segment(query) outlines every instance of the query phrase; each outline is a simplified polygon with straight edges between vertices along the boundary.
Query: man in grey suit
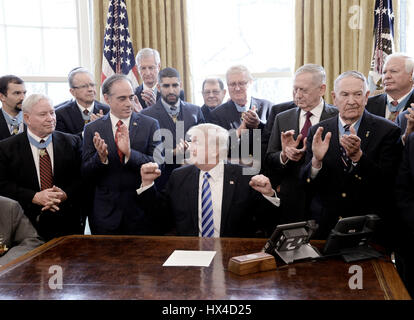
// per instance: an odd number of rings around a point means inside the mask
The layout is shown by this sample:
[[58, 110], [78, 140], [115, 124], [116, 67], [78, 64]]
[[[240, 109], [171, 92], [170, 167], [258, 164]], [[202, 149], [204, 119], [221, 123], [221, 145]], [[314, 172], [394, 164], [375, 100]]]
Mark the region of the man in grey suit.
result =
[[293, 92], [293, 102], [297, 107], [284, 111], [276, 116], [272, 130], [265, 158], [263, 171], [270, 177], [273, 185], [278, 186], [277, 189], [280, 190], [281, 206], [281, 223], [287, 223], [305, 220], [306, 194], [299, 177], [301, 167], [303, 163], [306, 146], [306, 137], [311, 126], [316, 124], [321, 121], [335, 116], [338, 112], [335, 107], [326, 103], [323, 99], [326, 89], [326, 75], [323, 67], [315, 64], [306, 64], [298, 69], [294, 75]]
[[[18, 202], [8, 198], [0, 196], [0, 266], [4, 265], [44, 243], [29, 220], [23, 213], [22, 207], [20, 206]], [[5, 250], [4, 245], [7, 249], [2, 256], [1, 252]]]

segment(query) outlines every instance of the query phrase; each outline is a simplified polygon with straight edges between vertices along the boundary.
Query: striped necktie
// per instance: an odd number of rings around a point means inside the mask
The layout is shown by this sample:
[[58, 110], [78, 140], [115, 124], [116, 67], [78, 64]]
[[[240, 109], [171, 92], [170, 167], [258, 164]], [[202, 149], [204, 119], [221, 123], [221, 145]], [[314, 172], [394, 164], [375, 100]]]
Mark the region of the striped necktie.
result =
[[[344, 170], [345, 172], [349, 171], [349, 169], [351, 166], [352, 161], [351, 160], [346, 153], [346, 152], [343, 146], [340, 143], [341, 159], [343, 164]], [[346, 124], [348, 125], [344, 125], [344, 127], [345, 133], [349, 133], [350, 127], [350, 125]]]
[[[47, 189], [52, 188], [53, 186], [53, 176], [52, 169], [51, 160], [46, 148], [42, 148], [44, 149], [39, 149], [39, 161], [40, 183], [41, 191]], [[44, 143], [44, 140], [41, 140], [40, 143]]]
[[201, 205], [202, 211], [202, 237], [212, 237], [214, 234], [213, 211], [212, 199], [211, 192], [210, 183], [209, 185], [208, 179], [211, 177], [208, 172], [205, 172], [203, 176], [204, 178], [202, 186], [202, 207]]

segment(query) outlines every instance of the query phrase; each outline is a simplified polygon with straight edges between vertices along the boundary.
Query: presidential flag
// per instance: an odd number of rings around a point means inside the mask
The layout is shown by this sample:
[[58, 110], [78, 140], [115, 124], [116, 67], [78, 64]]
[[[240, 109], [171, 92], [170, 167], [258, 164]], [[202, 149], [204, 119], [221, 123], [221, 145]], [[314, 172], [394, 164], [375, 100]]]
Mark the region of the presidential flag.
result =
[[125, 0], [111, 0], [109, 3], [107, 18], [107, 22], [105, 30], [103, 52], [102, 71], [101, 80], [102, 82], [108, 77], [116, 73], [127, 75], [132, 82], [134, 90], [138, 85], [138, 72], [128, 26], [128, 21], [127, 10]]
[[392, 0], [376, 0], [374, 12], [375, 21], [374, 24], [374, 44], [373, 57], [371, 63], [371, 68], [369, 75], [370, 88], [371, 92], [383, 92], [383, 86], [381, 77], [383, 65], [386, 57], [394, 52], [394, 26], [395, 18], [392, 4]]

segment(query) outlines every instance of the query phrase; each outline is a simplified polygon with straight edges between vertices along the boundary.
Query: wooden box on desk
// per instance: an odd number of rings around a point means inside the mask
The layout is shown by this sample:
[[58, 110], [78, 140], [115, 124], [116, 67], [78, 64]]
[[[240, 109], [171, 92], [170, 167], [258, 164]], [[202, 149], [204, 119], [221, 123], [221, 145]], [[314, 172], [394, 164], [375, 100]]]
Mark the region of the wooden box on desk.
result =
[[228, 267], [230, 271], [239, 275], [242, 275], [259, 272], [272, 270], [276, 269], [276, 262], [273, 256], [264, 252], [258, 252], [256, 253], [233, 257], [229, 260]]

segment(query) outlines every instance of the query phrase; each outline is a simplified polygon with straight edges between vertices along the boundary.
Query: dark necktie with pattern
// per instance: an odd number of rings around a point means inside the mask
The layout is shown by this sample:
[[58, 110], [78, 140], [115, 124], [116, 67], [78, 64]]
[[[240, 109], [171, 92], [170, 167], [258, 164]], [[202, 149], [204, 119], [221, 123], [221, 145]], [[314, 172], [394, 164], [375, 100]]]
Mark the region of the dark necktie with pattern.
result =
[[[344, 171], [349, 171], [349, 168], [350, 170], [352, 164], [352, 160], [350, 159], [346, 153], [346, 152], [343, 146], [340, 143], [341, 159], [344, 167]], [[344, 127], [345, 133], [349, 133], [350, 125], [344, 125]]]
[[[44, 149], [39, 149], [39, 164], [41, 191], [48, 189], [53, 187], [53, 176], [52, 169], [51, 160], [46, 148], [42, 148]], [[46, 142], [42, 139], [39, 143], [43, 143]]]
[[309, 111], [306, 114], [306, 120], [303, 127], [302, 128], [301, 132], [302, 136], [302, 141], [306, 136], [307, 138], [308, 132], [309, 130], [312, 125], [310, 119], [311, 118], [313, 114]]
[[120, 159], [120, 162], [123, 163], [124, 161], [124, 155], [120, 149], [119, 150], [118, 143], [118, 133], [120, 132], [120, 128], [123, 123], [120, 119], [116, 124], [117, 128], [115, 135], [115, 143], [117, 148], [117, 152]]

